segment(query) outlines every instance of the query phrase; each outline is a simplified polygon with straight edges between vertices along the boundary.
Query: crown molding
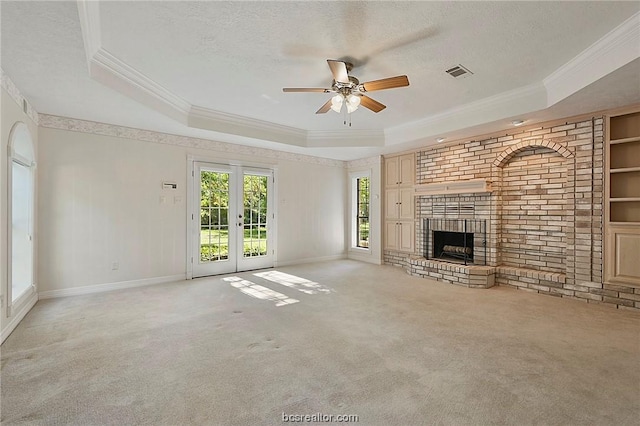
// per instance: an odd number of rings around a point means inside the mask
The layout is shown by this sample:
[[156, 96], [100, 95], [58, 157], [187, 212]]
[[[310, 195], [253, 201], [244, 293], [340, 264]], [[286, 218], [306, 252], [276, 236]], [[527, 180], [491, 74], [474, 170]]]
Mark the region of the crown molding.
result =
[[530, 85], [505, 92], [457, 107], [445, 111], [405, 125], [393, 127], [385, 130], [386, 141], [396, 144], [426, 139], [460, 129], [462, 127], [469, 127], [506, 118], [515, 115], [546, 108], [546, 103], [547, 96], [545, 88], [541, 83], [535, 83]]
[[640, 13], [639, 11], [621, 24], [544, 79], [543, 83], [547, 91], [548, 102], [547, 107], [551, 106], [628, 63], [640, 57]]
[[346, 167], [345, 161], [331, 159], [249, 146], [170, 134], [91, 121], [44, 114], [40, 114], [40, 127], [114, 137], [189, 148], [209, 150], [240, 155], [249, 155], [257, 157], [299, 162], [342, 168]]
[[84, 47], [88, 69], [91, 70], [91, 60], [101, 47], [101, 33], [99, 7], [99, 1], [81, 0], [77, 0], [77, 5]]
[[334, 130], [330, 131], [314, 130], [307, 131], [307, 142], [306, 146], [311, 147], [370, 147], [377, 146], [381, 147], [385, 146], [385, 136], [383, 130]]
[[1, 67], [0, 69], [0, 85], [22, 110], [25, 103], [26, 105], [26, 114], [35, 124], [39, 124], [40, 120], [38, 112], [33, 107], [25, 97], [23, 96], [18, 88], [4, 71]]
[[305, 130], [277, 124], [270, 122], [217, 111], [197, 106], [191, 106], [187, 124], [190, 127], [198, 128], [247, 137], [289, 144], [302, 147], [306, 146], [307, 134]]
[[145, 75], [127, 64], [101, 47], [90, 60], [90, 74], [92, 78], [147, 106], [160, 112], [184, 124], [188, 122], [188, 115], [191, 108], [190, 104]]

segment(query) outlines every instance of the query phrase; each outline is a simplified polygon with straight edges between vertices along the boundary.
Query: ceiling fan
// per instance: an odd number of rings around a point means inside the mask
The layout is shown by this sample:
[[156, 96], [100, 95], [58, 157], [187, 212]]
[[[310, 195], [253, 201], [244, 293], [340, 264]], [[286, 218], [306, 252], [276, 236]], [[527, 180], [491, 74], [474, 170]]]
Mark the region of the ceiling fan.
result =
[[345, 104], [348, 113], [352, 113], [361, 105], [376, 113], [381, 111], [387, 107], [379, 102], [365, 95], [365, 93], [375, 91], [407, 86], [409, 85], [408, 77], [404, 75], [393, 77], [362, 83], [355, 77], [348, 75], [353, 68], [353, 64], [349, 62], [336, 60], [327, 60], [328, 64], [333, 75], [333, 82], [330, 88], [283, 88], [283, 92], [308, 92], [333, 93], [337, 94], [327, 101], [315, 114], [327, 113], [330, 109], [336, 112], [340, 112]]

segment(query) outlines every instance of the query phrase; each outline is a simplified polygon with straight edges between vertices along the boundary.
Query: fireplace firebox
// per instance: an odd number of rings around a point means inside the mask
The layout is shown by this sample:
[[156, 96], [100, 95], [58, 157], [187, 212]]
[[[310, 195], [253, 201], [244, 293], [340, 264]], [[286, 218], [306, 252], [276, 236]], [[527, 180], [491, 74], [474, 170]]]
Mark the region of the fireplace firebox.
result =
[[437, 259], [450, 260], [457, 260], [465, 262], [473, 262], [474, 233], [443, 231], [433, 231], [433, 257]]
[[459, 219], [423, 218], [422, 233], [422, 251], [424, 258], [454, 263], [471, 264], [481, 266], [487, 264], [487, 242], [486, 231], [487, 227], [485, 219]]

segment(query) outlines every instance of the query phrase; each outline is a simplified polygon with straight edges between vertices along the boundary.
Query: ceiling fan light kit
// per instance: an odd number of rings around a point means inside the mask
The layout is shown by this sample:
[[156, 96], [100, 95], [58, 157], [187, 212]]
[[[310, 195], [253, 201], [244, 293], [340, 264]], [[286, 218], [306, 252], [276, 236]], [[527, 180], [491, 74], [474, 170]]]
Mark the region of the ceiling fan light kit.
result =
[[331, 105], [332, 103], [331, 109], [337, 113], [341, 111], [343, 103], [344, 103], [344, 98], [341, 94], [337, 94], [331, 98]]
[[332, 60], [326, 60], [333, 75], [333, 82], [330, 88], [283, 88], [283, 92], [305, 92], [328, 93], [335, 93], [335, 95], [324, 104], [315, 114], [321, 114], [326, 113], [330, 109], [338, 113], [342, 110], [342, 106], [346, 103], [346, 111], [350, 114], [358, 109], [360, 105], [376, 113], [381, 111], [387, 107], [364, 94], [368, 92], [408, 86], [409, 82], [408, 77], [404, 75], [362, 83], [355, 77], [348, 74], [353, 68], [353, 64], [344, 61]]

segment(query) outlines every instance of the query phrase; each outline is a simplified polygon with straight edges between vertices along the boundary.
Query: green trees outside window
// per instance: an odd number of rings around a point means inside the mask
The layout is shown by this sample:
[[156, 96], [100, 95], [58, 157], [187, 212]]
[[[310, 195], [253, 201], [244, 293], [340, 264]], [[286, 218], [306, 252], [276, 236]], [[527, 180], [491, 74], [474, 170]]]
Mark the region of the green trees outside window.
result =
[[356, 247], [369, 248], [369, 230], [370, 224], [369, 220], [370, 198], [370, 181], [369, 177], [361, 177], [357, 179], [357, 192], [356, 196], [357, 198], [356, 237]]

